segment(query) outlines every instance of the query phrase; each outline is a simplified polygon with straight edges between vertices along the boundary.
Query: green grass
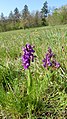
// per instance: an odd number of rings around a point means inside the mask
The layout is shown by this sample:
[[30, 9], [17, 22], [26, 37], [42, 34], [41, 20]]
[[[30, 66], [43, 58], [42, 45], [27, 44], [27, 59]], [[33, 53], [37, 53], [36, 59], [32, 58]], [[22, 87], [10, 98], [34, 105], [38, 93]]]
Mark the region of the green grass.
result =
[[[31, 105], [32, 111], [32, 119], [66, 119], [67, 105], [67, 79], [66, 81], [67, 75], [66, 76], [67, 70], [67, 25], [65, 26], [61, 26], [47, 27], [37, 28], [22, 30], [13, 31], [0, 33], [0, 118], [13, 119], [27, 119], [28, 115], [28, 101]], [[22, 47], [25, 46], [26, 43], [30, 43], [31, 45], [35, 45], [35, 55], [37, 56], [35, 62], [31, 64], [30, 70], [31, 68], [32, 84], [33, 85], [32, 87], [30, 95], [30, 100], [27, 94], [27, 72], [23, 69], [21, 60], [22, 52]], [[59, 63], [60, 61], [61, 67], [61, 68], [55, 71], [54, 70], [54, 74], [50, 74], [50, 72], [46, 72], [47, 71], [43, 68], [42, 63], [42, 59], [44, 58], [45, 54], [47, 51], [48, 47], [51, 47], [52, 51], [56, 54], [56, 58]], [[62, 45], [65, 48], [63, 49], [62, 50]], [[48, 78], [46, 74], [46, 73], [48, 74]]]

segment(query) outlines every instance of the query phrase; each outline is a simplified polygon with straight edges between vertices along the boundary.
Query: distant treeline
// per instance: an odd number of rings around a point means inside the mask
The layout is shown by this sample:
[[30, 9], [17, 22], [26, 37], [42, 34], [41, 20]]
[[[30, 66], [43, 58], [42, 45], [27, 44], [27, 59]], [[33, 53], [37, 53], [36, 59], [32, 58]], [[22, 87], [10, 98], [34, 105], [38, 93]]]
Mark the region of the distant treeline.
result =
[[15, 8], [13, 12], [12, 11], [10, 12], [8, 17], [5, 17], [3, 13], [1, 13], [0, 18], [0, 32], [11, 30], [15, 30], [28, 28], [37, 27], [49, 25], [54, 25], [67, 24], [67, 5], [66, 5], [62, 7], [57, 9], [58, 8], [54, 9], [51, 13], [50, 10], [48, 8], [48, 4], [46, 0], [45, 3], [43, 5], [42, 9], [39, 11], [35, 11], [34, 13], [34, 10], [31, 14], [30, 12], [27, 5], [26, 4], [21, 12], [20, 13], [17, 7]]

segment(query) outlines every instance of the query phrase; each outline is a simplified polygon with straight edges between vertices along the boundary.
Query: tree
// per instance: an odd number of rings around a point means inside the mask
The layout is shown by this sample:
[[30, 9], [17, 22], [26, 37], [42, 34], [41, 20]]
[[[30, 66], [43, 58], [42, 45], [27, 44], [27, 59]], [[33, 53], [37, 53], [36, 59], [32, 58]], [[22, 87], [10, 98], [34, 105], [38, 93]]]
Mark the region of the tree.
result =
[[15, 25], [15, 20], [14, 15], [12, 11], [10, 11], [8, 18], [8, 28], [9, 30], [13, 30], [13, 29]]
[[17, 21], [20, 17], [20, 14], [18, 9], [17, 6], [14, 10], [14, 16]]
[[9, 13], [9, 17], [7, 17], [11, 20], [12, 20], [14, 19], [14, 15], [12, 11]]
[[29, 6], [25, 5], [23, 11], [22, 9], [22, 13], [23, 25], [25, 29], [26, 27], [29, 28], [30, 22], [29, 24], [29, 19], [30, 13], [28, 9], [28, 7]]
[[27, 19], [30, 13], [29, 12], [28, 7], [29, 6], [25, 5], [23, 11], [22, 12], [22, 16], [24, 20]]
[[42, 10], [41, 8], [42, 17], [47, 17], [48, 11], [48, 5], [46, 4], [48, 4], [46, 0], [45, 3], [43, 5]]
[[60, 13], [62, 16], [62, 21], [60, 21], [64, 24], [67, 24], [67, 5], [66, 5], [62, 7], [61, 8], [61, 13]]
[[53, 12], [51, 13], [53, 14], [48, 15], [48, 18], [47, 18], [49, 25], [54, 25], [67, 24], [67, 5], [63, 6], [59, 8], [55, 8]]
[[1, 13], [1, 17], [0, 22], [1, 31], [6, 31], [6, 18], [5, 18], [3, 13]]
[[34, 18], [35, 18], [35, 26], [41, 26], [41, 15], [39, 11], [36, 11]]
[[5, 14], [1, 13], [1, 20], [4, 21], [5, 19], [4, 15]]
[[42, 18], [42, 24], [45, 25], [46, 25], [46, 19], [48, 12], [48, 5], [46, 4], [48, 4], [46, 0], [45, 3], [44, 2], [43, 6], [41, 10]]
[[14, 29], [19, 29], [20, 25], [20, 14], [18, 9], [17, 6], [14, 10]]

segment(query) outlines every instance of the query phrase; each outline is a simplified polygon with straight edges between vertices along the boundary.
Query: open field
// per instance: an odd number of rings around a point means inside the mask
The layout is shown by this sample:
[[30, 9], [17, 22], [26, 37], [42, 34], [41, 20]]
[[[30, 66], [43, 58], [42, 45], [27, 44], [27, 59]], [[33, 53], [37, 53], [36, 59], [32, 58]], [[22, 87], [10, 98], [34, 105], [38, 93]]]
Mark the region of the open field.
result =
[[[32, 119], [66, 119], [67, 117], [67, 79], [66, 81], [67, 75], [66, 76], [67, 72], [67, 25], [63, 25], [65, 26], [60, 26], [46, 27], [29, 29], [23, 30], [19, 30], [7, 32], [0, 33], [0, 119], [27, 119], [28, 113], [28, 102], [30, 103], [32, 112]], [[25, 46], [26, 43], [30, 43], [30, 44], [35, 46], [35, 53], [36, 57], [34, 62], [32, 63], [31, 64], [30, 69], [32, 80], [32, 87], [30, 95], [30, 97], [28, 97], [27, 92], [27, 71], [24, 70], [22, 66], [21, 55], [22, 57], [22, 47]], [[42, 61], [48, 48], [49, 46], [56, 55], [56, 59], [60, 64], [61, 65], [60, 68], [55, 70], [50, 73], [51, 69], [50, 68], [47, 72], [46, 69], [42, 66], [43, 62]]]

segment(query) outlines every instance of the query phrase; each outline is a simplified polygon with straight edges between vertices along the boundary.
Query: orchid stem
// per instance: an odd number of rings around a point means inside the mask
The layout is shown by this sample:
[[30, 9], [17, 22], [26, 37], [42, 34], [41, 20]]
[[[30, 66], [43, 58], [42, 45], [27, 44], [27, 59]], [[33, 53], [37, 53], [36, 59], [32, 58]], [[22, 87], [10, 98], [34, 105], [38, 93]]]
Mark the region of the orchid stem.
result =
[[29, 98], [28, 107], [29, 118], [27, 119], [32, 119], [32, 114], [31, 110], [30, 97], [31, 85], [32, 82], [30, 81], [32, 81], [30, 71], [30, 69], [28, 69], [28, 80], [27, 84], [28, 82], [27, 93]]

